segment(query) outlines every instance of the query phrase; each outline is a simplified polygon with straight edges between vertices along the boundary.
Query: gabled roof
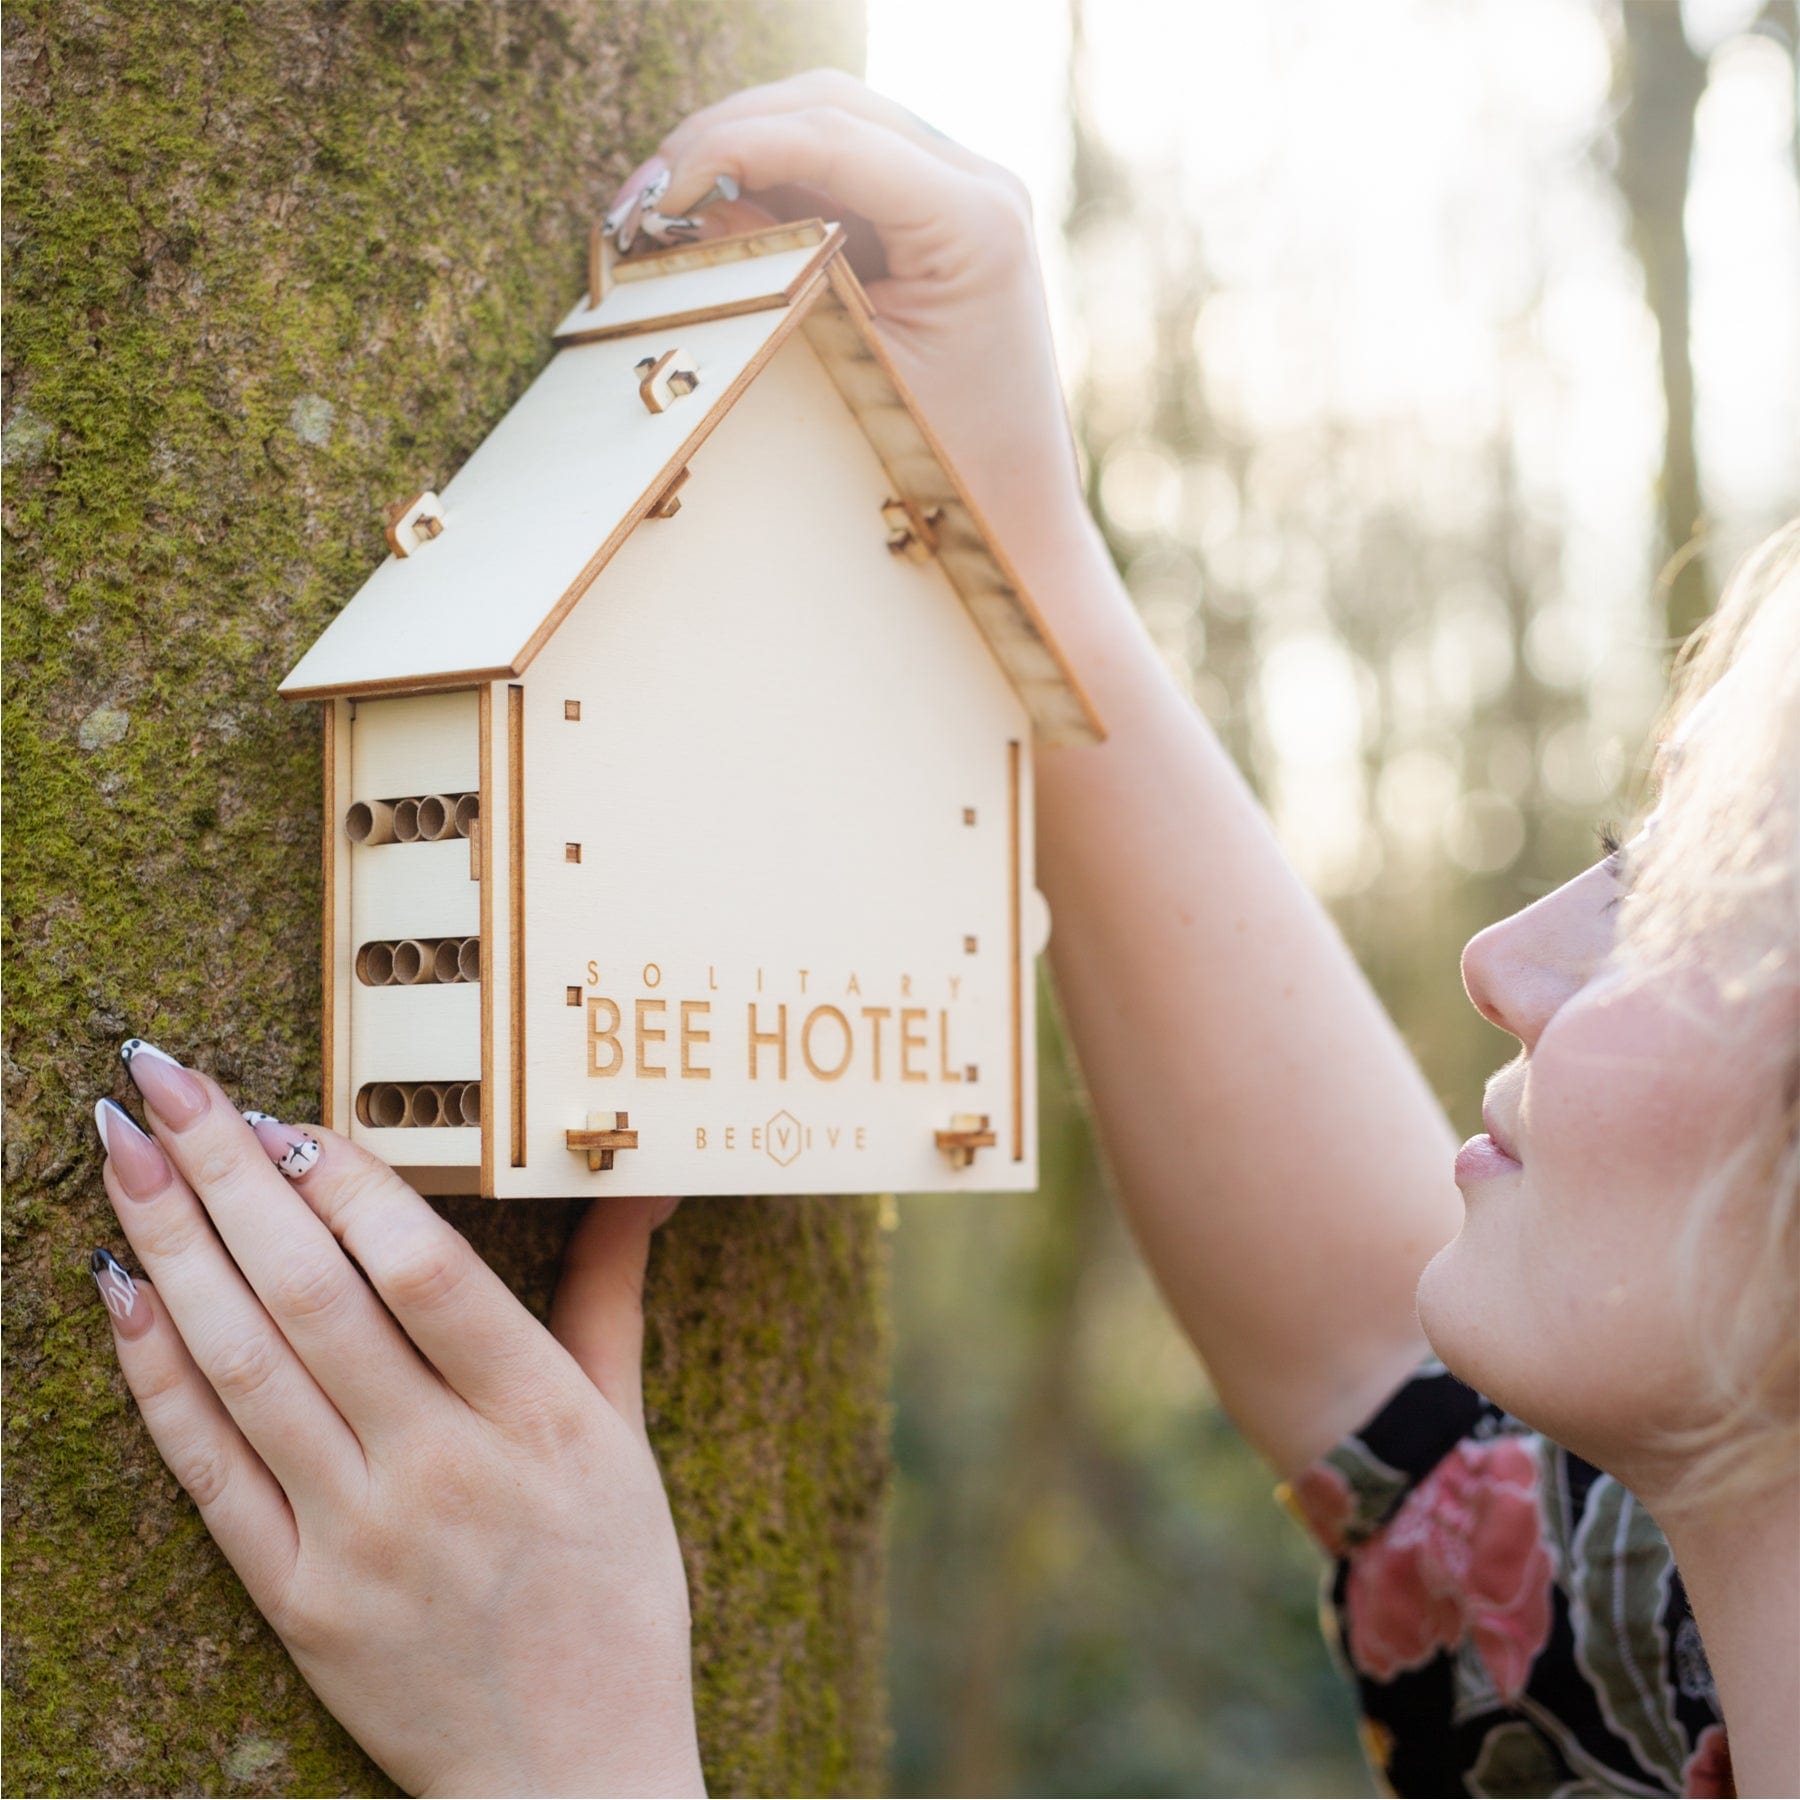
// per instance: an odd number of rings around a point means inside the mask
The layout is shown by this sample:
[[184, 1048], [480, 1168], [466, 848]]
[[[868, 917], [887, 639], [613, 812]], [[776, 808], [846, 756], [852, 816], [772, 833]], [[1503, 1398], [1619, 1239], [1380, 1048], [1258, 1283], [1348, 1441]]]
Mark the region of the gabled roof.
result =
[[[289, 699], [392, 694], [466, 686], [522, 674], [613, 555], [791, 333], [803, 330], [893, 482], [895, 495], [934, 519], [935, 557], [1018, 693], [1042, 741], [1060, 745], [1098, 741], [1104, 732], [1073, 671], [975, 508], [871, 327], [871, 306], [842, 257], [843, 229], [809, 221], [619, 261], [597, 306], [585, 296], [554, 333], [560, 352], [442, 490], [443, 532], [408, 557], [389, 556], [280, 685]], [[678, 343], [701, 368], [700, 387], [658, 414], [639, 399], [636, 365]]]

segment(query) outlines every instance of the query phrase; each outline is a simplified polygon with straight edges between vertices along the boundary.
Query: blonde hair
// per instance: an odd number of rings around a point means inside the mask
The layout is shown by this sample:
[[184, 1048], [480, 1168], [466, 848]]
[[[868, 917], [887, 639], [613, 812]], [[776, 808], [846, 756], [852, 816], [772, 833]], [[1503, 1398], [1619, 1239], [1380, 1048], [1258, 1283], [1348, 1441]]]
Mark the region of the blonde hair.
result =
[[[1628, 862], [1630, 900], [1621, 910], [1619, 953], [1626, 966], [1648, 975], [1705, 976], [1725, 1034], [1748, 1022], [1749, 1008], [1800, 990], [1800, 519], [1755, 549], [1734, 572], [1714, 615], [1681, 649], [1661, 738], [1661, 792], [1653, 824]], [[1671, 1447], [1688, 1465], [1678, 1490], [1682, 1504], [1709, 1503], [1769, 1486], [1800, 1467], [1800, 1041], [1778, 1039], [1769, 1055], [1769, 1126], [1730, 1152], [1695, 1196], [1679, 1245], [1689, 1309], [1715, 1387], [1716, 1417], [1705, 1427], [1687, 1430]], [[1727, 1296], [1703, 1277], [1719, 1267], [1720, 1230], [1739, 1231], [1748, 1196], [1757, 1240], [1750, 1282]]]

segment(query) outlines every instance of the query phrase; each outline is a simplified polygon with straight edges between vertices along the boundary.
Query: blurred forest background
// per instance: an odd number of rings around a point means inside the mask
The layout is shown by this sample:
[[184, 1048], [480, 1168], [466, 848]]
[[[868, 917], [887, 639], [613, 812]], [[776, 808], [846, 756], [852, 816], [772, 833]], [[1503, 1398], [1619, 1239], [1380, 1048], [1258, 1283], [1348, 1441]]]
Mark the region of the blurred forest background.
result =
[[[1705, 612], [1736, 555], [1800, 506], [1800, 137], [1796, 137], [1796, 0], [870, 0], [869, 78], [957, 138], [1019, 170], [1033, 188], [1070, 399], [1097, 513], [1166, 662], [1251, 775], [1300, 869], [1326, 898], [1461, 1130], [1475, 1130], [1482, 1080], [1513, 1048], [1463, 1000], [1456, 961], [1466, 938], [1591, 860], [1596, 819], [1630, 820], [1671, 642]], [[1044, 1037], [1045, 1187], [1038, 1196], [905, 1198], [896, 1228], [898, 1502], [892, 1600], [897, 1793], [1369, 1793], [1349, 1702], [1316, 1631], [1317, 1562], [1218, 1409], [1112, 1212], [1071, 1066], [1051, 1021]]]

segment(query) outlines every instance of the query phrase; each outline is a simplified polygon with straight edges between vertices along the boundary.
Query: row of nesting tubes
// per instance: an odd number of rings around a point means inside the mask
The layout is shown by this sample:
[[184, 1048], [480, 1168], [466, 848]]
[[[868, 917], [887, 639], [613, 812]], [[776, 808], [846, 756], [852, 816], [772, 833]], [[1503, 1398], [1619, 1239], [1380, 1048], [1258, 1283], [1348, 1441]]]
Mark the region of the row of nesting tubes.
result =
[[356, 955], [355, 968], [358, 979], [369, 986], [446, 984], [476, 982], [480, 980], [480, 940], [477, 935], [463, 938], [415, 939], [365, 942]]
[[378, 1082], [365, 1084], [357, 1093], [355, 1103], [357, 1118], [366, 1126], [380, 1128], [477, 1127], [481, 1124], [481, 1090], [479, 1081], [462, 1082]]
[[405, 797], [391, 800], [355, 801], [345, 814], [345, 832], [351, 843], [366, 847], [395, 843], [432, 842], [458, 837], [469, 838], [479, 819], [479, 796], [476, 792]]

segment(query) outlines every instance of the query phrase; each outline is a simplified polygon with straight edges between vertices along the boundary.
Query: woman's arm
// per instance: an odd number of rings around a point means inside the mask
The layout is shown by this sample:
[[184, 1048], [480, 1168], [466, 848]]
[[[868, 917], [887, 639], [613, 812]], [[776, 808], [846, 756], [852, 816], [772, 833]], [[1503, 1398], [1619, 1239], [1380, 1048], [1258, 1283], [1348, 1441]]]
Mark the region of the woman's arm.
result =
[[[1111, 735], [1102, 747], [1043, 752], [1038, 761], [1039, 867], [1054, 919], [1052, 966], [1124, 1206], [1158, 1279], [1239, 1425], [1284, 1472], [1304, 1465], [1362, 1419], [1424, 1351], [1411, 1300], [1418, 1273], [1459, 1218], [1446, 1121], [1326, 916], [1278, 851], [1263, 816], [1205, 723], [1162, 671], [1083, 507], [1023, 189], [1016, 180], [843, 74], [822, 71], [738, 95], [683, 122], [625, 186], [616, 217], [653, 181], [661, 215], [679, 215], [726, 175], [773, 206], [855, 218], [879, 248], [861, 267], [890, 353], [1094, 699]], [[711, 228], [742, 228], [744, 214], [724, 206], [701, 215]]]
[[1453, 1132], [1326, 913], [1285, 859], [1263, 813], [1203, 717], [1169, 680], [1091, 528], [1071, 530], [1058, 555], [1023, 551], [1033, 592], [1076, 662], [1110, 734], [1099, 748], [1040, 752], [1037, 765], [1038, 867], [1054, 923], [1050, 951], [1057, 989], [1124, 1208], [1153, 1272], [1236, 1422], [1285, 1475], [1307, 1464], [1364, 1421], [1426, 1351], [1412, 1299], [1423, 1264], [1456, 1230], [1462, 1206], [1452, 1179]]

